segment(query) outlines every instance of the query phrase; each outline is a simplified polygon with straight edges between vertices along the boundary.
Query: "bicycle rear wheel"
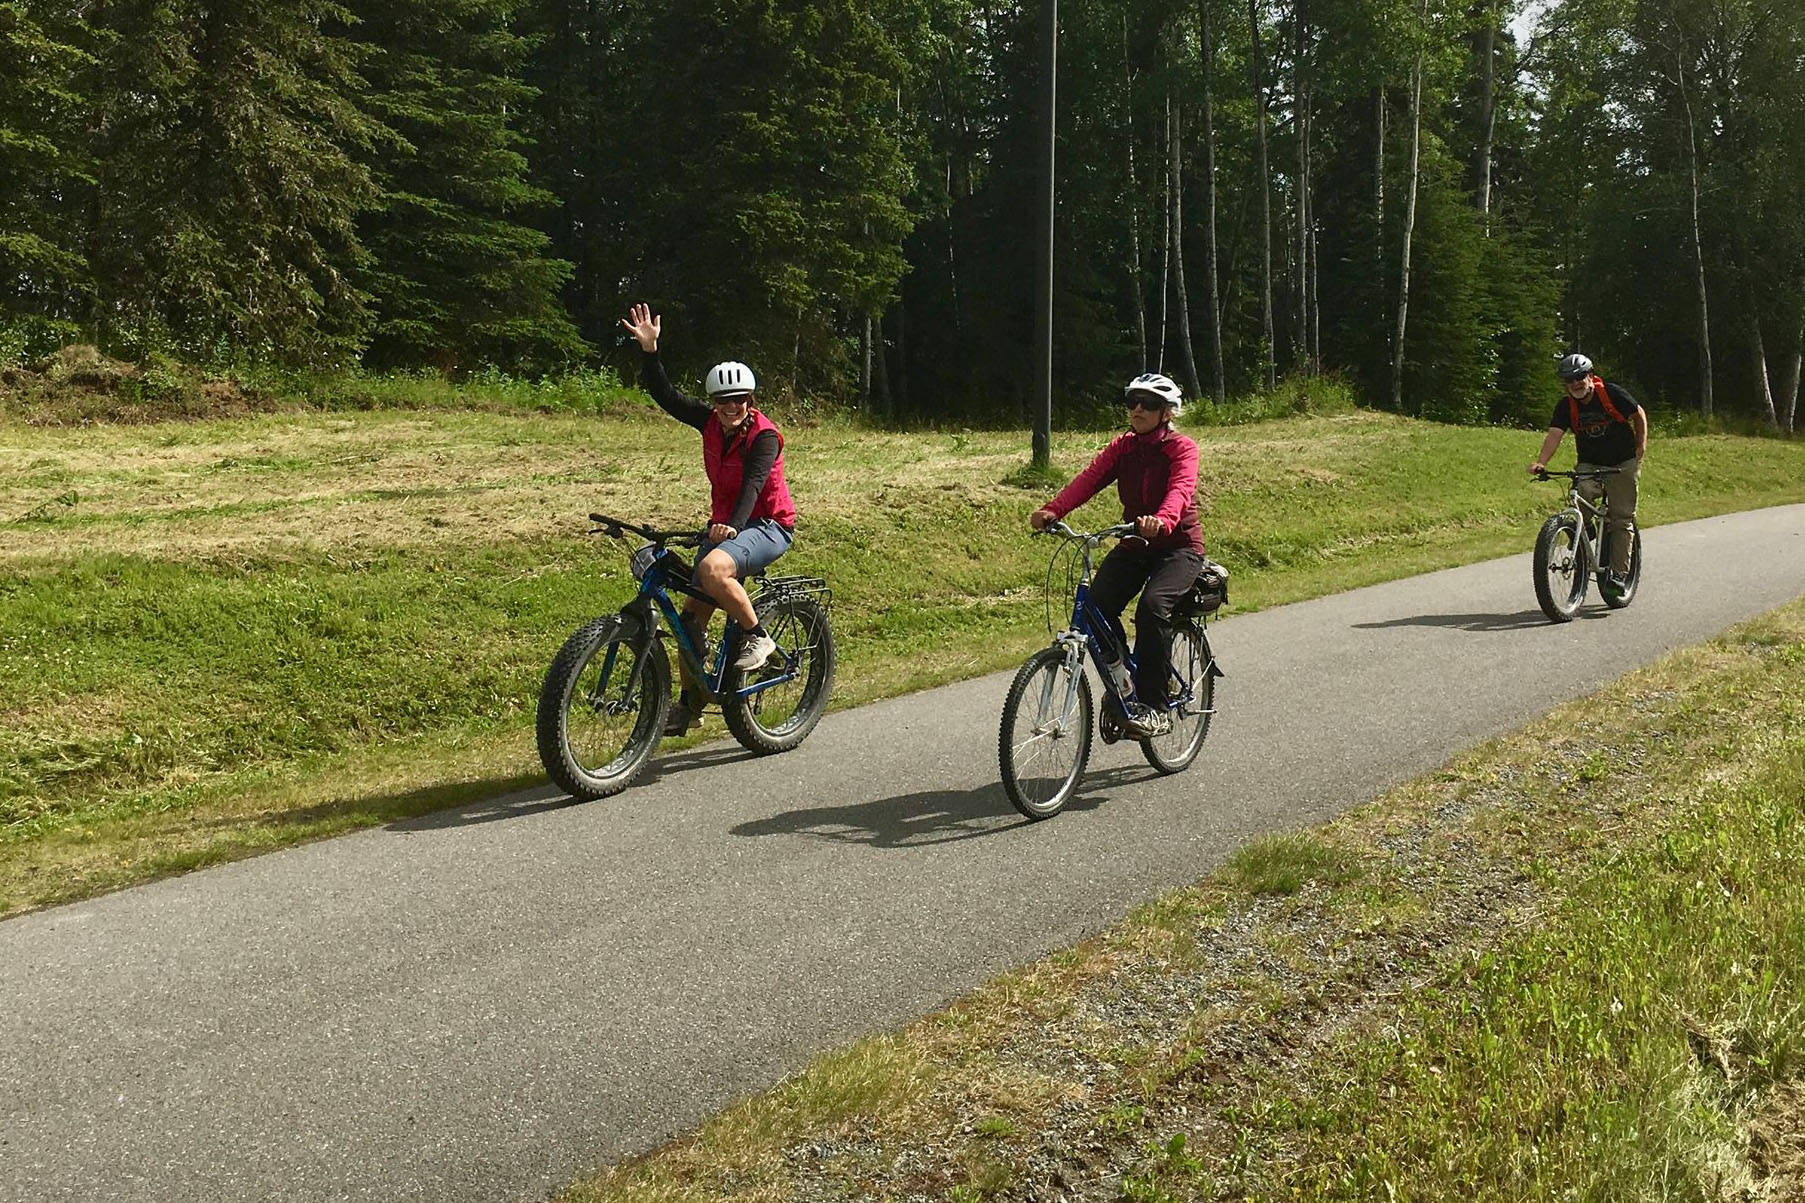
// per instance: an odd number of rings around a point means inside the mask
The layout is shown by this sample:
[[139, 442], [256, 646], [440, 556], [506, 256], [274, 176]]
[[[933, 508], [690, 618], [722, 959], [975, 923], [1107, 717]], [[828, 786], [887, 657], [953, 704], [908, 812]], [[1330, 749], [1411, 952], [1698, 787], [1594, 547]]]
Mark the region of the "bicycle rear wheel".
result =
[[[730, 665], [722, 685], [722, 713], [733, 736], [747, 749], [764, 755], [786, 751], [798, 746], [824, 715], [836, 670], [836, 646], [828, 612], [813, 599], [805, 596], [778, 596], [759, 609], [759, 620], [778, 647], [766, 664], [748, 676]], [[745, 695], [739, 691], [766, 681], [782, 682]]]
[[1188, 624], [1180, 628], [1174, 640], [1172, 666], [1179, 680], [1185, 682], [1191, 698], [1172, 711], [1172, 727], [1165, 734], [1140, 741], [1142, 751], [1149, 764], [1162, 774], [1174, 774], [1187, 768], [1197, 757], [1209, 732], [1214, 709], [1217, 677], [1212, 668], [1212, 660], [1204, 632], [1194, 625]]
[[543, 683], [535, 718], [539, 755], [552, 781], [577, 799], [594, 800], [620, 792], [639, 774], [659, 742], [670, 702], [670, 666], [661, 648], [647, 645], [647, 636], [637, 623], [615, 615], [594, 620], [571, 635], [554, 660]]
[[1561, 623], [1570, 621], [1585, 599], [1588, 581], [1585, 547], [1580, 535], [1578, 523], [1569, 512], [1552, 516], [1545, 522], [1537, 538], [1533, 560], [1534, 586], [1539, 605], [1551, 622]]
[[999, 766], [1006, 794], [1019, 812], [1033, 820], [1049, 818], [1062, 810], [1076, 791], [1091, 752], [1093, 707], [1090, 686], [1080, 660], [1075, 669], [1069, 662], [1067, 649], [1056, 644], [1037, 653], [1022, 666], [1011, 683], [1003, 709], [999, 732]]
[[[1607, 606], [1613, 609], [1620, 609], [1628, 606], [1633, 600], [1638, 589], [1642, 563], [1642, 548], [1639, 529], [1632, 521], [1629, 528], [1631, 543], [1630, 560], [1624, 586], [1620, 589], [1612, 587], [1604, 571], [1599, 574], [1599, 595]], [[1606, 552], [1601, 556], [1608, 566], [1611, 559], [1607, 534]]]

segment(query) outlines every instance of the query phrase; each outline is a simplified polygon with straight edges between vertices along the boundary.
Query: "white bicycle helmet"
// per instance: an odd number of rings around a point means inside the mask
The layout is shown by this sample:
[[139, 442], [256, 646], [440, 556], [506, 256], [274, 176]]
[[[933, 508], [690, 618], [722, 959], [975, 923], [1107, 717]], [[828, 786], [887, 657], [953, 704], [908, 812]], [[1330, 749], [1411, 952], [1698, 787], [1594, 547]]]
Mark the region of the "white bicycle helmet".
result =
[[1564, 356], [1560, 361], [1557, 368], [1557, 373], [1564, 381], [1575, 381], [1585, 379], [1592, 374], [1594, 367], [1593, 361], [1583, 354], [1575, 352]]
[[1183, 405], [1182, 389], [1166, 375], [1155, 373], [1144, 373], [1131, 380], [1124, 390], [1124, 397], [1139, 393], [1157, 397], [1175, 418], [1181, 413]]
[[728, 360], [712, 367], [706, 376], [706, 392], [711, 399], [721, 396], [734, 396], [753, 393], [757, 387], [755, 375], [746, 364]]

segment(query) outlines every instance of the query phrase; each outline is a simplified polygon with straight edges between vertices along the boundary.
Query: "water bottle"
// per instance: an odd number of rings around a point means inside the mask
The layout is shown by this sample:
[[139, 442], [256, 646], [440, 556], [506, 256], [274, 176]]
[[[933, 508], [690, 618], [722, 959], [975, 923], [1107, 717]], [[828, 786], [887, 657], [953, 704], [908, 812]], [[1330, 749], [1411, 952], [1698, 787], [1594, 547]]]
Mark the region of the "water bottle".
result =
[[1134, 697], [1134, 686], [1125, 661], [1117, 647], [1114, 639], [1099, 637], [1097, 641], [1103, 670], [1112, 684], [1119, 698], [1126, 701]]

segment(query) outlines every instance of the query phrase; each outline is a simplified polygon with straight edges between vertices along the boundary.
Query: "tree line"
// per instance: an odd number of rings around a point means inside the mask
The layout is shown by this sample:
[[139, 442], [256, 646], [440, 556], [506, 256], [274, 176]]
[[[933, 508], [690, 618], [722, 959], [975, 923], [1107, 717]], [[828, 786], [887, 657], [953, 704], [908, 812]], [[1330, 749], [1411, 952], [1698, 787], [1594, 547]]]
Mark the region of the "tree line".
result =
[[[297, 0], [0, 0], [0, 358], [88, 339], [119, 355], [171, 354], [203, 362], [536, 371], [621, 355], [613, 323], [629, 299], [648, 299], [669, 316], [668, 355], [686, 370], [731, 353], [780, 389], [850, 401], [892, 419], [1026, 420], [1038, 155], [1041, 4], [997, 0]], [[1067, 410], [1105, 404], [1126, 374], [1163, 369], [1206, 400], [1332, 371], [1396, 410], [1452, 421], [1542, 422], [1556, 353], [1578, 347], [1656, 407], [1739, 414], [1791, 429], [1805, 342], [1805, 147], [1788, 123], [1805, 105], [1805, 9], [1788, 0], [1498, 0], [1065, 0], [1062, 6], [1054, 372]]]

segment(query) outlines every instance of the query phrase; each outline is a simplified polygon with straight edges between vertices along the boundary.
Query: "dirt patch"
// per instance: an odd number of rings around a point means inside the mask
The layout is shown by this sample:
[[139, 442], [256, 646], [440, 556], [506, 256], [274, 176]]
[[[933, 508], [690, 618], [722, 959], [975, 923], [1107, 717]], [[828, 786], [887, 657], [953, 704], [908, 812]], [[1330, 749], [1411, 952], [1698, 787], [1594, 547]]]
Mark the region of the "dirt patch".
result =
[[1805, 1080], [1796, 1080], [1773, 1087], [1749, 1127], [1749, 1161], [1766, 1203], [1805, 1203]]
[[213, 377], [185, 365], [135, 364], [108, 357], [91, 345], [67, 346], [24, 369], [14, 368], [0, 374], [0, 411], [35, 427], [65, 427], [101, 424], [138, 425], [175, 420], [195, 421], [237, 418], [280, 409], [275, 399], [247, 388], [231, 378]]

